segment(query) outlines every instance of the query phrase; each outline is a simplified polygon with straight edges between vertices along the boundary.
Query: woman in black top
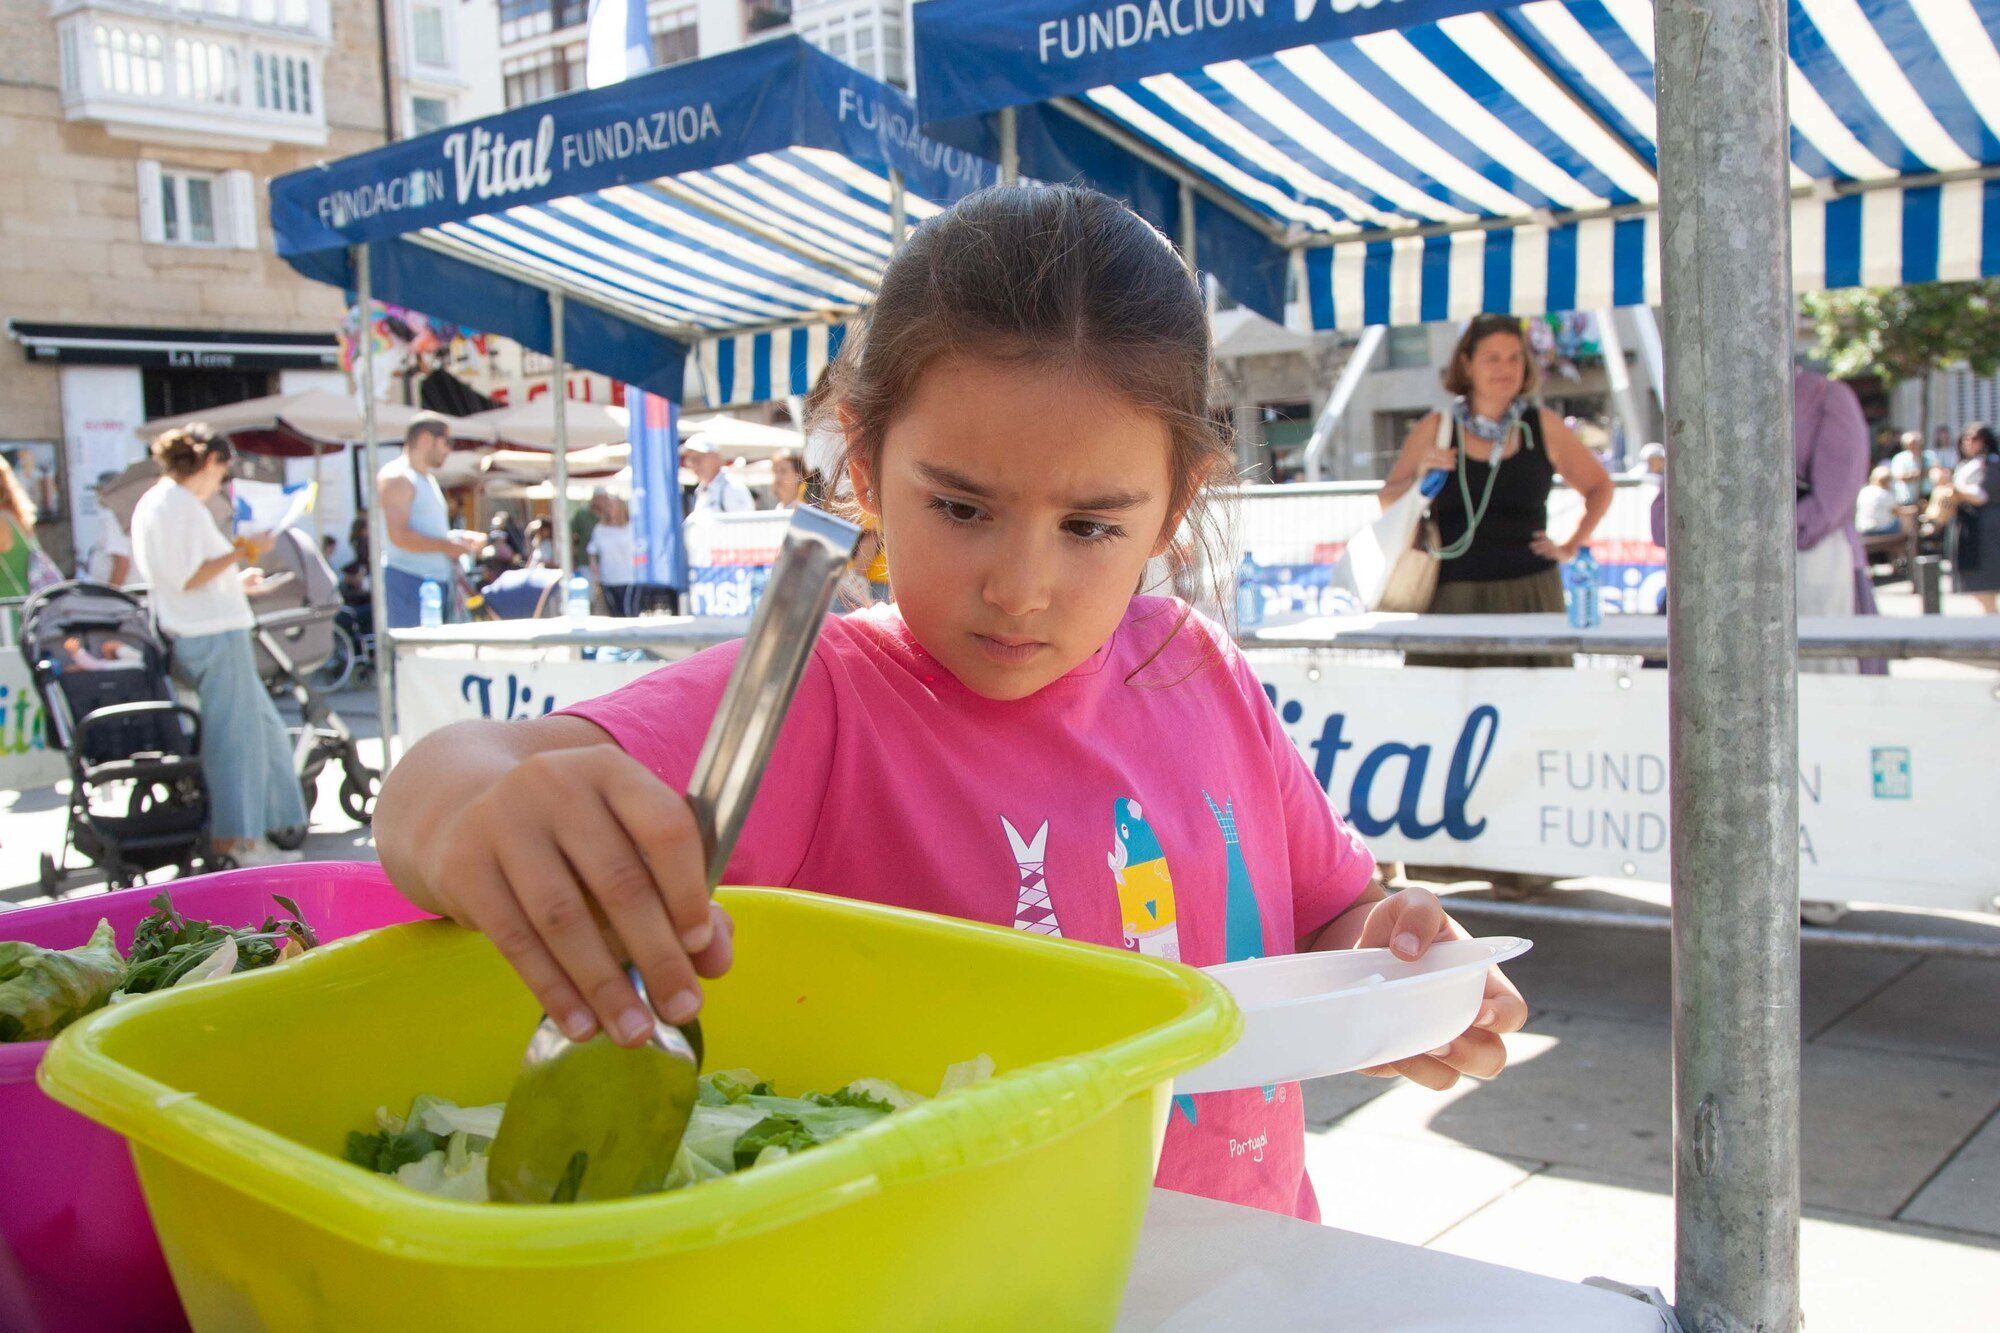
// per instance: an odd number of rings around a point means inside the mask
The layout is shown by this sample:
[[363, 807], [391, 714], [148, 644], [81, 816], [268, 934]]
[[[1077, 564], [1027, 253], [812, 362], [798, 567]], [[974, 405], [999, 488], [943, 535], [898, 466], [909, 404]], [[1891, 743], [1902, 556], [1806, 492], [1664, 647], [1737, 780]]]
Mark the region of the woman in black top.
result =
[[[1559, 566], [1587, 542], [1612, 501], [1615, 487], [1603, 467], [1559, 416], [1531, 400], [1539, 378], [1518, 319], [1483, 314], [1469, 323], [1443, 375], [1444, 388], [1456, 399], [1449, 411], [1429, 414], [1412, 429], [1379, 496], [1385, 509], [1433, 469], [1457, 472], [1463, 448], [1463, 474], [1447, 482], [1430, 507], [1443, 551], [1459, 553], [1442, 561], [1429, 614], [1563, 612], [1564, 600]], [[1557, 475], [1582, 496], [1585, 510], [1574, 531], [1558, 541], [1547, 532], [1547, 501]], [[1425, 655], [1405, 659], [1423, 665], [1548, 665], [1554, 660], [1545, 655], [1469, 658]]]

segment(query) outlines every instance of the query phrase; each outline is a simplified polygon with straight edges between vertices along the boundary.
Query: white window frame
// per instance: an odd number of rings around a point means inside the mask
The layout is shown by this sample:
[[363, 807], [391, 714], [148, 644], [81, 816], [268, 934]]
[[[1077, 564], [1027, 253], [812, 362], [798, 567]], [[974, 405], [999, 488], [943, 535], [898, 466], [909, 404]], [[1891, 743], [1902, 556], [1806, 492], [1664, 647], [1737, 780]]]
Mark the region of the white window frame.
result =
[[[212, 249], [226, 247], [224, 212], [222, 201], [223, 192], [220, 173], [179, 168], [163, 168], [161, 177], [162, 205], [162, 235], [164, 243], [192, 248]], [[197, 240], [186, 234], [191, 226], [188, 183], [199, 179], [208, 185], [209, 193], [212, 239], [205, 241]], [[184, 234], [180, 236], [169, 235], [166, 228], [165, 201], [170, 197], [174, 200], [176, 224]]]
[[444, 115], [437, 128], [442, 128], [451, 124], [457, 119], [453, 98], [432, 94], [414, 92], [408, 95], [406, 110], [406, 122], [410, 128], [410, 137], [416, 137], [433, 131], [428, 129], [419, 129], [415, 105], [420, 101], [434, 102], [444, 108]]
[[[454, 73], [458, 70], [456, 29], [452, 7], [444, 0], [407, 0], [405, 7], [405, 23], [408, 47], [413, 65], [419, 69], [442, 73]], [[416, 18], [419, 5], [431, 9], [439, 15], [443, 50], [441, 63], [430, 61], [419, 53]]]

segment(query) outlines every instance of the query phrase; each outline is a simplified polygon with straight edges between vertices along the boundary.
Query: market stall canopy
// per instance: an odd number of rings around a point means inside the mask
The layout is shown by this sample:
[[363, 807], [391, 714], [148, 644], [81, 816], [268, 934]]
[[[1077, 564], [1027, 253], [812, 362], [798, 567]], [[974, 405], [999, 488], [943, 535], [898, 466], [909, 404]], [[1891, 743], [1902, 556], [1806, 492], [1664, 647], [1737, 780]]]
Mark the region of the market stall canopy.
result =
[[[556, 446], [553, 398], [545, 393], [519, 405], [496, 407], [467, 419], [491, 430], [503, 449], [550, 451]], [[565, 405], [565, 431], [573, 460], [585, 448], [623, 442], [627, 439], [628, 423], [625, 408], [569, 400]]]
[[683, 419], [680, 426], [680, 437], [684, 448], [698, 440], [710, 446], [725, 460], [743, 459], [765, 460], [781, 452], [804, 449], [804, 436], [796, 430], [746, 421], [719, 413], [713, 416]]
[[[928, 0], [913, 9], [920, 109], [930, 131], [963, 147], [998, 154], [1009, 108], [1022, 176], [1049, 181], [1085, 180], [1124, 196], [1177, 240], [1193, 230], [1198, 261], [1243, 304], [1276, 321], [1322, 330], [1464, 318], [1485, 309], [1526, 315], [1659, 301], [1654, 16], [1649, 0], [1409, 0], [1368, 6], [1316, 0]], [[1972, 278], [2000, 273], [2000, 51], [2000, 0], [1791, 0], [1789, 30], [1794, 279], [1798, 290]]]
[[[318, 452], [335, 452], [363, 436], [364, 424], [360, 404], [349, 396], [319, 390], [261, 397], [145, 422], [135, 432], [148, 443], [169, 430], [199, 422], [227, 438], [239, 451], [287, 457], [308, 457]], [[380, 401], [375, 406], [378, 437], [397, 440], [421, 409]], [[473, 448], [492, 445], [494, 437], [489, 427], [465, 419], [448, 418], [455, 448]]]
[[[784, 336], [785, 360], [762, 367], [784, 375], [809, 348], [792, 353], [792, 327], [832, 325], [868, 304], [893, 246], [895, 175], [912, 222], [998, 178], [992, 164], [917, 134], [908, 97], [789, 36], [512, 110], [278, 178], [271, 183], [271, 212], [278, 253], [307, 277], [353, 289], [353, 246], [368, 245], [373, 295], [552, 353], [551, 292], [562, 295], [566, 360], [670, 398], [681, 397], [686, 347], [709, 335]], [[788, 376], [773, 396], [795, 391]]]

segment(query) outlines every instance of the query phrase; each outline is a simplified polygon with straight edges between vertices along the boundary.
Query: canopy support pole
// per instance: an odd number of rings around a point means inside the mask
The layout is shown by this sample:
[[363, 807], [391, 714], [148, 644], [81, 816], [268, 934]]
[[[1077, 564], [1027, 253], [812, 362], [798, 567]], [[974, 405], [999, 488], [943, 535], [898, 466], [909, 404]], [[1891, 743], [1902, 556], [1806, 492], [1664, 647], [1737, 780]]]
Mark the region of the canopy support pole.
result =
[[1199, 277], [1197, 229], [1195, 219], [1195, 195], [1192, 187], [1186, 180], [1178, 183], [1178, 204], [1180, 227], [1180, 249], [1184, 262], [1191, 273]]
[[1790, 1333], [1799, 1328], [1799, 853], [1792, 342], [1785, 0], [1657, 0], [1656, 36], [1668, 454], [1667, 490], [1676, 1257], [1676, 1309], [1683, 1328]]
[[1629, 457], [1636, 457], [1636, 451], [1644, 442], [1645, 423], [1641, 420], [1632, 391], [1630, 371], [1626, 362], [1624, 346], [1616, 322], [1616, 310], [1606, 306], [1593, 312], [1599, 327], [1599, 342], [1605, 366], [1608, 387], [1612, 396], [1616, 415], [1624, 427], [1624, 448], [1618, 457], [1622, 467]]
[[324, 555], [324, 541], [322, 504], [324, 499], [322, 481], [323, 446], [316, 437], [313, 442], [313, 462], [312, 475], [313, 497], [313, 528], [315, 549]]
[[1000, 184], [1005, 185], [1017, 185], [1019, 181], [1018, 120], [1016, 108], [1008, 107], [998, 112], [1000, 144]]
[[358, 313], [356, 358], [362, 405], [363, 428], [362, 437], [366, 492], [357, 496], [357, 501], [365, 503], [368, 516], [368, 565], [372, 624], [374, 630], [378, 717], [383, 756], [381, 770], [385, 777], [395, 761], [396, 726], [394, 704], [395, 649], [388, 626], [388, 614], [384, 574], [388, 537], [378, 486], [379, 471], [376, 390], [370, 328], [372, 307], [372, 274], [369, 248], [365, 243], [352, 248]]
[[1654, 396], [1664, 411], [1665, 403], [1665, 382], [1661, 336], [1653, 308], [1649, 305], [1641, 305], [1632, 308], [1641, 351], [1648, 369], [1650, 385]]
[[553, 429], [552, 479], [553, 484], [552, 509], [553, 539], [565, 586], [574, 573], [574, 555], [572, 550], [568, 496], [568, 468], [567, 449], [565, 299], [562, 291], [552, 290], [547, 294], [551, 323], [551, 353], [550, 386]]
[[1388, 326], [1370, 325], [1362, 330], [1325, 405], [1316, 421], [1304, 454], [1305, 479], [1310, 482], [1322, 480], [1324, 459], [1335, 429], [1386, 336]]
[[888, 175], [890, 190], [890, 233], [892, 257], [901, 250], [907, 238], [907, 200], [905, 180], [900, 169], [890, 167]]

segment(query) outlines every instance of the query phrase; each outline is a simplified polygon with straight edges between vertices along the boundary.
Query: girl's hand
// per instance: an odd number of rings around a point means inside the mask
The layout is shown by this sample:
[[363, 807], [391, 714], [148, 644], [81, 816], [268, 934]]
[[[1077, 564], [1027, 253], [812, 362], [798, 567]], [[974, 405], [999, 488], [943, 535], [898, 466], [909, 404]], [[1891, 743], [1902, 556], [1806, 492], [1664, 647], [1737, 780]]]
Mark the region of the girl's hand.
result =
[[[1528, 1012], [1521, 994], [1497, 967], [1489, 970], [1482, 1005], [1472, 1026], [1450, 1042], [1429, 1053], [1359, 1072], [1378, 1077], [1402, 1076], [1438, 1092], [1452, 1087], [1462, 1074], [1486, 1080], [1498, 1074], [1508, 1061], [1501, 1034], [1521, 1030]], [[1470, 938], [1444, 911], [1436, 895], [1427, 890], [1413, 887], [1403, 889], [1374, 906], [1366, 922], [1356, 948], [1387, 947], [1400, 959], [1420, 959], [1437, 940]]]
[[1537, 531], [1530, 542], [1531, 551], [1544, 558], [1560, 563], [1566, 563], [1574, 558], [1580, 545], [1574, 537], [1563, 543], [1555, 543], [1546, 532]]
[[702, 1001], [698, 978], [725, 973], [732, 959], [731, 921], [709, 898], [700, 838], [687, 802], [617, 746], [600, 744], [544, 751], [524, 758], [439, 824], [421, 855], [421, 874], [447, 915], [488, 935], [571, 1040], [584, 1040], [601, 1028], [625, 1046], [643, 1043], [654, 1022], [622, 969], [627, 958], [638, 967], [659, 1018], [678, 1025], [694, 1018]]

